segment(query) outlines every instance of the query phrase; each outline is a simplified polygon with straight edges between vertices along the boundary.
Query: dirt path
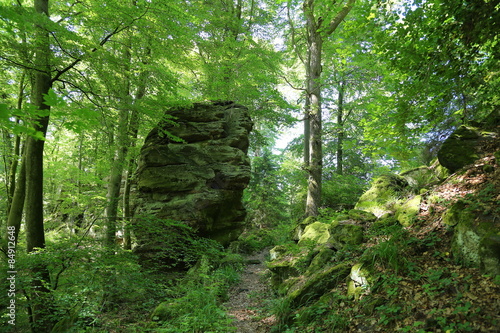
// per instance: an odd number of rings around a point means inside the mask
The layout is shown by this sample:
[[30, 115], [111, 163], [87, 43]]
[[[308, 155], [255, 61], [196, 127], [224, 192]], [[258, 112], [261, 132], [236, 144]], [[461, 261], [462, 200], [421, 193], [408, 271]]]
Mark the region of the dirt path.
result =
[[265, 313], [264, 305], [264, 301], [270, 299], [271, 293], [263, 276], [266, 270], [265, 263], [265, 255], [269, 252], [265, 250], [261, 252], [247, 257], [247, 263], [241, 277], [241, 282], [231, 289], [229, 302], [224, 303], [229, 315], [234, 318], [234, 325], [237, 329], [237, 333], [268, 333], [274, 321], [273, 317]]

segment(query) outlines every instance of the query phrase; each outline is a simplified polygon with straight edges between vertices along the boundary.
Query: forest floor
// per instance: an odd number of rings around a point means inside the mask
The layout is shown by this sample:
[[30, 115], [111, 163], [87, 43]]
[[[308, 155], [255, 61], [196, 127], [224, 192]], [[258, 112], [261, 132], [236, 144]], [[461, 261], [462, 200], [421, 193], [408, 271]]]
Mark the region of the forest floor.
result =
[[276, 320], [265, 310], [269, 308], [267, 303], [272, 297], [265, 275], [267, 269], [265, 265], [265, 257], [268, 253], [269, 248], [262, 251], [246, 257], [246, 264], [241, 276], [241, 281], [230, 290], [229, 300], [225, 304], [228, 313], [234, 320], [233, 324], [237, 333], [268, 333]]

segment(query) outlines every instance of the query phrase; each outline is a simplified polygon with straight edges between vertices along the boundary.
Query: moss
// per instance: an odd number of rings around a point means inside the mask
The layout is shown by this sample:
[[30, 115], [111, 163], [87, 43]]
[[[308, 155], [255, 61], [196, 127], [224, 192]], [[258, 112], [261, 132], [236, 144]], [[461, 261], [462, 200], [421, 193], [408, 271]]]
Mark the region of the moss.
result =
[[355, 286], [357, 285], [353, 282], [355, 281], [349, 281], [348, 284], [347, 295], [357, 300], [360, 296], [363, 291], [363, 288], [360, 286]]
[[278, 245], [269, 251], [271, 260], [279, 260], [290, 250], [284, 245]]
[[156, 307], [151, 316], [151, 320], [154, 321], [166, 321], [174, 317], [175, 317], [175, 315], [176, 303], [172, 302], [162, 302]]
[[335, 287], [344, 280], [349, 274], [351, 269], [350, 265], [346, 263], [344, 263], [331, 267], [330, 267], [311, 276], [307, 280], [303, 281], [299, 284], [294, 285], [290, 290], [288, 294], [288, 297], [293, 308], [308, 304], [317, 299], [324, 294]]
[[303, 235], [306, 227], [311, 224], [317, 221], [317, 218], [313, 216], [309, 216], [301, 222], [296, 225], [292, 232], [292, 239], [298, 242]]
[[477, 215], [467, 209], [459, 210], [465, 205], [462, 203], [456, 203], [449, 211], [446, 215], [448, 224], [454, 224], [455, 228], [452, 243], [452, 251], [456, 259], [460, 262], [468, 266], [480, 268], [485, 273], [495, 275], [500, 274], [500, 228], [493, 215]]
[[492, 165], [486, 164], [484, 165], [483, 166], [483, 171], [486, 173], [490, 173], [494, 171], [495, 169]]
[[481, 262], [480, 267], [482, 271], [493, 276], [500, 275], [500, 232], [496, 232], [498, 233], [493, 233], [486, 236], [481, 240], [479, 247], [479, 254], [481, 258]]
[[352, 284], [351, 291], [352, 293], [350, 294], [348, 289], [348, 296], [353, 296], [357, 299], [360, 295], [362, 291], [368, 289], [373, 279], [370, 273], [367, 269], [363, 267], [363, 263], [357, 263], [351, 268], [350, 277], [351, 281], [348, 283]]
[[497, 150], [494, 154], [494, 156], [497, 162], [497, 164], [500, 164], [500, 149], [498, 152]]
[[387, 227], [391, 226], [398, 223], [398, 221], [395, 216], [391, 215], [389, 215], [387, 216], [382, 218], [374, 222], [371, 226], [372, 229], [377, 230], [383, 229]]
[[420, 206], [422, 199], [421, 195], [416, 195], [398, 208], [396, 212], [396, 217], [399, 222], [404, 226], [409, 226], [412, 224], [420, 210]]
[[464, 166], [472, 163], [479, 158], [475, 148], [477, 145], [477, 141], [480, 137], [480, 132], [474, 127], [462, 126], [454, 132], [448, 139], [446, 139], [438, 153], [438, 157], [440, 164], [444, 166], [452, 172], [456, 171]]
[[363, 227], [359, 225], [347, 224], [339, 224], [330, 230], [331, 235], [328, 240], [328, 244], [334, 248], [338, 250], [348, 245], [360, 245], [363, 241]]
[[323, 248], [325, 249], [321, 249], [319, 253], [314, 257], [305, 274], [306, 275], [310, 275], [324, 268], [327, 264], [332, 258], [335, 254], [335, 251], [332, 250], [328, 248]]
[[377, 218], [373, 213], [361, 210], [355, 209], [348, 211], [348, 215], [351, 219], [362, 222], [372, 222], [376, 220]]
[[462, 201], [458, 201], [450, 207], [442, 216], [442, 222], [446, 225], [453, 227], [457, 225], [460, 221], [464, 220], [468, 220], [472, 219], [471, 213], [469, 211], [465, 211], [465, 203]]
[[356, 205], [354, 209], [370, 212], [379, 217], [391, 211], [389, 206], [391, 202], [400, 197], [404, 189], [408, 187], [408, 183], [405, 178], [394, 174], [386, 174], [375, 179], [370, 189], [363, 194]]
[[302, 236], [298, 242], [299, 246], [303, 246], [309, 244], [312, 242], [318, 244], [323, 244], [327, 242], [330, 236], [329, 225], [324, 223], [318, 222], [314, 222], [306, 227]]
[[337, 216], [333, 219], [332, 223], [335, 222], [344, 221], [349, 219], [350, 218], [349, 215], [345, 214], [341, 214]]

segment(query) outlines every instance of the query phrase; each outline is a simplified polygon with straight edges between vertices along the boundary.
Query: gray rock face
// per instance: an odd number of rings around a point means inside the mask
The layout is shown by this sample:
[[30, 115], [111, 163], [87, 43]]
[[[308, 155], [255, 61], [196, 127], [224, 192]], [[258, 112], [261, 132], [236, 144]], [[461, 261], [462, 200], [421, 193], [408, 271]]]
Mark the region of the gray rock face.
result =
[[[224, 244], [228, 243], [238, 237], [244, 225], [245, 211], [241, 201], [243, 192], [250, 180], [250, 163], [247, 153], [249, 142], [248, 137], [253, 125], [246, 107], [229, 102], [195, 103], [191, 108], [177, 108], [168, 110], [167, 114], [176, 118], [172, 121], [163, 121], [149, 133], [141, 150], [136, 178], [135, 202], [135, 217], [147, 216], [159, 219], [168, 219], [183, 222], [197, 230], [200, 236], [214, 239]], [[138, 239], [139, 247], [147, 247], [148, 239]], [[180, 142], [173, 138], [181, 138]]]

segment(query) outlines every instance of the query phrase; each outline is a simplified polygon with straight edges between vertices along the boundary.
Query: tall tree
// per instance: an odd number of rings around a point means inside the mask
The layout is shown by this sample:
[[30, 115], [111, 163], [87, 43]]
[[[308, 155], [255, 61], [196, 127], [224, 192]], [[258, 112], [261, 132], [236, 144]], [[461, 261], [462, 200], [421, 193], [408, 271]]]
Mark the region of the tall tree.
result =
[[[317, 216], [321, 201], [322, 163], [323, 158], [322, 145], [322, 125], [321, 92], [322, 55], [324, 39], [335, 31], [351, 10], [356, 0], [348, 0], [339, 4], [335, 1], [332, 5], [326, 5], [320, 12], [315, 5], [321, 1], [315, 0], [306, 0], [303, 4], [303, 10], [306, 21], [307, 47], [307, 58], [305, 63], [306, 69], [306, 106], [308, 111], [309, 131], [309, 149], [310, 153], [309, 164], [307, 167], [308, 175], [308, 191], [306, 205], [306, 216]], [[332, 16], [330, 12], [337, 12]]]
[[[35, 27], [35, 38], [34, 43], [35, 53], [34, 62], [35, 70], [31, 98], [32, 102], [37, 109], [38, 116], [33, 121], [33, 127], [38, 135], [28, 137], [26, 144], [26, 156], [24, 160], [26, 164], [26, 185], [25, 214], [27, 251], [32, 252], [45, 247], [44, 217], [43, 202], [43, 156], [45, 139], [50, 117], [50, 106], [44, 101], [52, 86], [51, 69], [51, 55], [48, 26], [49, 16], [49, 0], [35, 0], [34, 5], [35, 12], [39, 17], [39, 23]], [[50, 281], [50, 276], [46, 266], [41, 263], [32, 268], [34, 276], [33, 283], [35, 299], [32, 294], [32, 313], [31, 322], [33, 331], [40, 332], [49, 332], [54, 324], [54, 320], [50, 298], [50, 291], [47, 285]]]

